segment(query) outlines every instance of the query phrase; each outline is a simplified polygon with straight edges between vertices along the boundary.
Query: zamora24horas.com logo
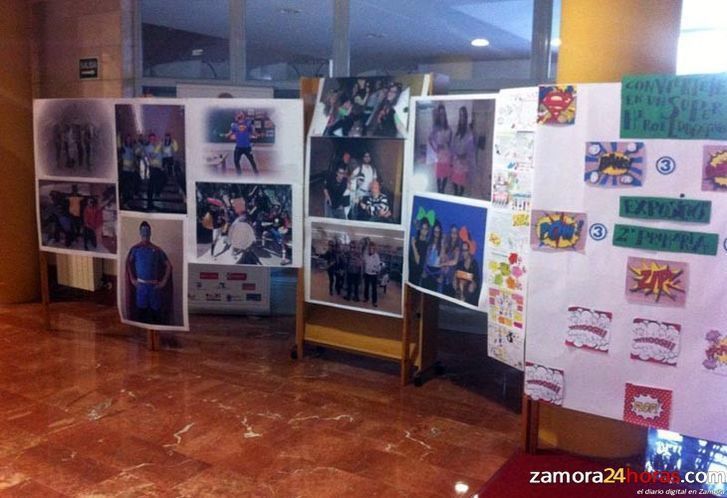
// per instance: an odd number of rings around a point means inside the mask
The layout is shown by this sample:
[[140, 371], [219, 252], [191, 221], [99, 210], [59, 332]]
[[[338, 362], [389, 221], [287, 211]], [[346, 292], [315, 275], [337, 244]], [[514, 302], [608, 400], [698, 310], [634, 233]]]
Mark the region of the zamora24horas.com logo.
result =
[[530, 484], [652, 484], [656, 483], [667, 484], [710, 485], [711, 490], [681, 489], [651, 489], [641, 490], [640, 494], [681, 495], [706, 494], [727, 496], [727, 493], [720, 493], [720, 489], [725, 489], [727, 484], [727, 472], [723, 471], [698, 472], [692, 471], [683, 473], [679, 471], [650, 471], [638, 472], [629, 468], [609, 468], [601, 470], [591, 471], [530, 471]]

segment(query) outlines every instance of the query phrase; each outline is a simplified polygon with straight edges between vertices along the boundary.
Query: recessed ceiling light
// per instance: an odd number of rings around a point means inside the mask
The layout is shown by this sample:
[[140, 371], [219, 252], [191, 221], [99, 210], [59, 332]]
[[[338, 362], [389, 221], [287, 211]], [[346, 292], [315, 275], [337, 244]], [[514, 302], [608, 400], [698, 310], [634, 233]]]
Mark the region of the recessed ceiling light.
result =
[[280, 8], [279, 11], [282, 14], [300, 14], [302, 11], [298, 9], [292, 8]]
[[559, 38], [554, 38], [552, 39], [551, 40], [551, 47], [560, 47], [561, 45], [561, 39]]
[[192, 53], [191, 51], [192, 56], [200, 56], [204, 53], [204, 49], [192, 49]]
[[454, 487], [455, 491], [458, 495], [462, 495], [468, 492], [469, 488], [469, 487], [466, 483], [462, 482], [457, 482]]
[[488, 40], [484, 38], [476, 38], [471, 41], [471, 45], [475, 47], [485, 47], [489, 45], [490, 44], [489, 40]]

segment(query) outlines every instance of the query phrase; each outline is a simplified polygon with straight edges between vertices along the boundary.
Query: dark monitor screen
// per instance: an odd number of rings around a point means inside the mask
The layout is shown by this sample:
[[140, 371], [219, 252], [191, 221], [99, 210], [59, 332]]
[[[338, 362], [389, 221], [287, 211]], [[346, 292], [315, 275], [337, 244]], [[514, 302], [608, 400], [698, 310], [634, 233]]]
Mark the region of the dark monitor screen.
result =
[[696, 481], [706, 481], [687, 484], [699, 489], [703, 489], [718, 496], [727, 496], [727, 444], [718, 443], [682, 435], [671, 431], [655, 429], [649, 429], [645, 467], [645, 471], [679, 471], [683, 482], [687, 473], [692, 472], [691, 478]]

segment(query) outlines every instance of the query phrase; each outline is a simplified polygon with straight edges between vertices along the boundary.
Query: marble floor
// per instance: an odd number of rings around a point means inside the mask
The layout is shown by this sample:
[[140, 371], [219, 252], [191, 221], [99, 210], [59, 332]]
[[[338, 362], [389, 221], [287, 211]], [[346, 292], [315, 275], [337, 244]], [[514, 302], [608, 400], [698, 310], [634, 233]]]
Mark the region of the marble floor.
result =
[[[147, 351], [144, 332], [119, 324], [115, 309], [98, 304], [72, 302], [53, 304], [53, 332], [43, 331], [39, 305], [0, 306], [0, 497], [113, 496], [211, 497], [426, 497], [471, 496], [505, 461], [519, 445], [518, 386], [501, 393], [501, 382], [508, 374], [494, 366], [489, 375], [478, 370], [484, 363], [484, 344], [466, 344], [481, 337], [450, 338], [443, 354], [450, 373], [418, 387], [399, 388], [397, 365], [328, 350], [296, 362], [288, 356], [293, 340], [293, 320], [220, 317], [192, 317], [192, 333], [162, 336], [162, 351]], [[470, 490], [457, 495], [456, 483], [465, 484]]]

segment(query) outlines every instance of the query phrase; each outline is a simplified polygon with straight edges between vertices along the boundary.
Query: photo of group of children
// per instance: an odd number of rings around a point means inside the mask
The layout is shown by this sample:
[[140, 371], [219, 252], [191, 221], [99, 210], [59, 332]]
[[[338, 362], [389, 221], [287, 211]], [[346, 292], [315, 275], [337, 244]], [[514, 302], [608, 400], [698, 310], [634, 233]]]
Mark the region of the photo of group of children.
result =
[[308, 210], [309, 215], [319, 217], [396, 224], [401, 223], [401, 208], [404, 142], [396, 139], [362, 139], [311, 137], [309, 181]]
[[404, 231], [395, 229], [373, 228], [359, 225], [322, 222], [312, 222], [310, 230], [310, 253], [307, 259], [310, 283], [307, 297], [309, 301], [365, 311], [400, 316], [402, 308], [402, 289], [404, 258]]
[[475, 309], [485, 309], [486, 305], [482, 296], [485, 254], [485, 237], [487, 217], [487, 206], [482, 202], [464, 200], [455, 202], [448, 197], [435, 194], [413, 196], [410, 228], [409, 226], [408, 282], [421, 290]]
[[211, 183], [199, 182], [196, 185], [196, 253], [198, 262], [275, 266], [286, 266], [291, 264], [293, 232], [292, 218], [293, 202], [292, 187], [289, 185], [261, 184]]
[[412, 185], [415, 191], [433, 192], [490, 201], [492, 168], [492, 149], [494, 128], [495, 96], [491, 98], [465, 99], [441, 98], [423, 98], [414, 100], [416, 108], [415, 116], [414, 144]]

